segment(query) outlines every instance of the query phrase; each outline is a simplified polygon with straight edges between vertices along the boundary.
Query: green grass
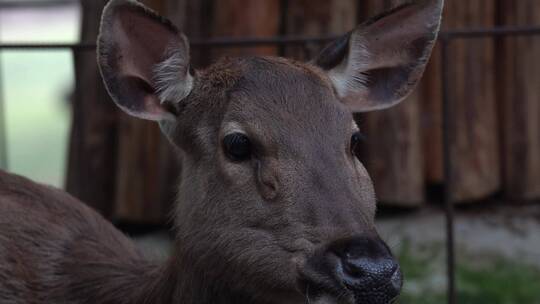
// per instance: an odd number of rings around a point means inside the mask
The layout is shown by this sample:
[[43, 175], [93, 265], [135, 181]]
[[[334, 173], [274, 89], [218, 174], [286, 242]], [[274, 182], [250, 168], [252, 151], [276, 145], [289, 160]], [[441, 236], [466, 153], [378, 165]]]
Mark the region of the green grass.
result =
[[537, 269], [522, 265], [515, 261], [507, 261], [499, 259], [488, 267], [484, 267], [477, 268], [472, 265], [466, 264], [458, 267], [458, 286], [460, 303], [467, 304], [476, 304], [480, 303], [501, 304], [536, 304], [540, 303], [540, 273]]
[[[508, 260], [498, 257], [473, 257], [462, 254], [458, 259], [458, 264], [456, 268], [457, 288], [457, 296], [459, 304], [540, 304], [540, 270], [513, 260]], [[444, 272], [444, 259], [440, 259], [443, 250], [441, 246], [428, 249], [420, 253], [412, 253], [410, 247], [405, 245], [399, 255], [400, 262], [405, 278], [404, 290], [399, 303], [406, 304], [431, 304], [446, 303]]]

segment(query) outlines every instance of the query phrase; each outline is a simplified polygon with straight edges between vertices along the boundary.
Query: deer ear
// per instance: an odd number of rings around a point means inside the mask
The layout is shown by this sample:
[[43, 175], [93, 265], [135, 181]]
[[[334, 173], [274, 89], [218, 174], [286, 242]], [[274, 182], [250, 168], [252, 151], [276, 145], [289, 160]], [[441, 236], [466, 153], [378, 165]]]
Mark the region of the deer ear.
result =
[[98, 64], [107, 89], [117, 105], [127, 113], [140, 118], [158, 121], [175, 118], [174, 111], [174, 104], [182, 101], [190, 92], [192, 88], [193, 78], [190, 73], [189, 60], [189, 43], [185, 36], [178, 31], [171, 22], [162, 18], [152, 11], [135, 1], [131, 0], [111, 0], [104, 10], [98, 40]]
[[404, 99], [413, 90], [424, 70], [432, 50], [439, 28], [444, 0], [418, 0], [412, 3], [402, 5], [359, 26], [349, 33], [333, 42], [323, 50], [314, 63], [326, 71], [342, 101], [354, 112], [363, 112], [391, 107]]

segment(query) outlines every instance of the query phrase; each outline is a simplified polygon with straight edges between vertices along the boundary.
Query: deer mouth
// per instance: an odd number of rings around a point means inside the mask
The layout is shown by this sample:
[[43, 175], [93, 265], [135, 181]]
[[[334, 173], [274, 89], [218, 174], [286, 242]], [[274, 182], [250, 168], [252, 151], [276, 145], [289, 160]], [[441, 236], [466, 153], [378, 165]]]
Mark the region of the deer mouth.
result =
[[344, 290], [338, 294], [321, 293], [320, 291], [315, 291], [311, 294], [307, 293], [306, 296], [306, 302], [316, 304], [392, 304], [396, 302], [398, 298], [398, 295], [393, 295], [386, 293], [382, 293], [374, 291], [363, 293], [354, 292], [349, 290]]
[[350, 284], [336, 281], [323, 276], [311, 277], [312, 278], [303, 277], [299, 282], [300, 289], [304, 295], [306, 303], [319, 304], [392, 304], [396, 302], [399, 296], [402, 285], [402, 272], [397, 268], [391, 278], [387, 282], [376, 285], [368, 283], [364, 284], [360, 283], [355, 284], [350, 282]]

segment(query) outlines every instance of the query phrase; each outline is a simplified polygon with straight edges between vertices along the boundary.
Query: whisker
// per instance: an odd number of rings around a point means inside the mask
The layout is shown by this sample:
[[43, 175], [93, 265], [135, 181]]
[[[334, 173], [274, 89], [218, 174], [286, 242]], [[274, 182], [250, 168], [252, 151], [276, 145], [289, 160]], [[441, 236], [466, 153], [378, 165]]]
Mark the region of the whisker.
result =
[[310, 304], [311, 302], [309, 296], [309, 284], [306, 284], [306, 294], [307, 304]]

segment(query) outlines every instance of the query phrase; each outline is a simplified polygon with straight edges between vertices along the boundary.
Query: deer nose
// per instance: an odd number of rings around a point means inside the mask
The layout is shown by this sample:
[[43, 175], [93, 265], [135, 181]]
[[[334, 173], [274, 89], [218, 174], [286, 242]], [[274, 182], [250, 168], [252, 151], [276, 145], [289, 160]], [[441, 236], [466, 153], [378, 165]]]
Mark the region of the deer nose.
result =
[[402, 276], [399, 265], [386, 245], [379, 238], [367, 237], [358, 237], [350, 239], [341, 240], [331, 244], [314, 256], [308, 261], [308, 275], [306, 280], [323, 290], [330, 293], [341, 290], [354, 296], [356, 303], [389, 303], [399, 295], [402, 285]]
[[330, 247], [327, 254], [336, 256], [338, 258], [333, 259], [333, 271], [338, 280], [354, 293], [356, 299], [369, 299], [373, 302], [378, 303], [385, 303], [393, 299], [399, 295], [402, 284], [402, 275], [398, 263], [392, 255], [386, 245], [378, 238], [359, 237], [345, 241], [339, 242]]

